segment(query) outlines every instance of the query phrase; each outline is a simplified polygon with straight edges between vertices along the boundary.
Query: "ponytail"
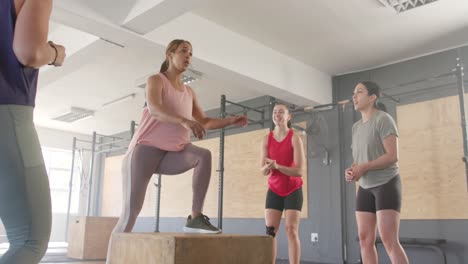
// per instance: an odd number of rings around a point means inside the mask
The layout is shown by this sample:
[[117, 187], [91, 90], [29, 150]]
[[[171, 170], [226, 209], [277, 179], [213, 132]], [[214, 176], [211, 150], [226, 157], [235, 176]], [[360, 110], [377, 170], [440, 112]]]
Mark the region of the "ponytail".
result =
[[167, 71], [169, 67], [169, 62], [167, 59], [161, 64], [160, 73], [163, 73]]
[[375, 105], [374, 105], [376, 109], [383, 111], [387, 113], [387, 107], [382, 102], [378, 102], [376, 101]]

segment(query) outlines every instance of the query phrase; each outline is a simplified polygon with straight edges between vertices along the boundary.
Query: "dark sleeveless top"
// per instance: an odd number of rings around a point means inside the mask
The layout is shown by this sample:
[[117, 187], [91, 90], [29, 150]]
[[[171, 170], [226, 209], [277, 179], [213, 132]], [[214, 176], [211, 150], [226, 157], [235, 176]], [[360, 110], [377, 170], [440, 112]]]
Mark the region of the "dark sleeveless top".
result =
[[10, 104], [34, 106], [37, 88], [38, 70], [21, 65], [13, 51], [13, 42], [16, 19], [16, 13], [14, 4], [14, 0], [0, 0], [0, 104]]

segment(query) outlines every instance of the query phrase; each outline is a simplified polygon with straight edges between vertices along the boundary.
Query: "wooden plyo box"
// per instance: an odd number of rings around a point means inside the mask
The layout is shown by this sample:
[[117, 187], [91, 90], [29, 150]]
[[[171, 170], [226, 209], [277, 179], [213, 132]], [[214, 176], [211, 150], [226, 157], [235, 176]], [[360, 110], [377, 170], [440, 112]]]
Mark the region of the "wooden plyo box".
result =
[[68, 248], [67, 257], [85, 260], [86, 259], [106, 259], [109, 240], [113, 229], [119, 219], [115, 217], [99, 217], [77, 216], [71, 218], [69, 223], [68, 242]]
[[131, 263], [140, 264], [269, 264], [273, 263], [273, 257], [272, 252], [273, 242], [270, 236], [239, 235], [225, 234], [194, 234], [172, 233], [114, 233], [112, 237], [111, 255], [108, 264], [127, 264]]

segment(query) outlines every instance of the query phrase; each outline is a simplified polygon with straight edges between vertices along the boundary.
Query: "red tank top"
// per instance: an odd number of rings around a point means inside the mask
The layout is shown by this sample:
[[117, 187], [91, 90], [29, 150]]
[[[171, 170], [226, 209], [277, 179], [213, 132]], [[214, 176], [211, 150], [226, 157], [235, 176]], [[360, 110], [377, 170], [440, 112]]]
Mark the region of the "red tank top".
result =
[[[273, 131], [270, 132], [268, 139], [268, 157], [273, 160], [276, 160], [277, 164], [285, 166], [291, 167], [295, 166], [294, 161], [294, 151], [292, 143], [292, 138], [294, 133], [292, 129], [290, 129], [287, 135], [283, 140], [279, 142], [274, 138]], [[269, 187], [272, 191], [280, 196], [286, 196], [290, 194], [301, 187], [303, 183], [302, 178], [300, 177], [289, 176], [283, 173], [278, 170], [272, 170], [270, 174], [268, 179], [268, 183]]]

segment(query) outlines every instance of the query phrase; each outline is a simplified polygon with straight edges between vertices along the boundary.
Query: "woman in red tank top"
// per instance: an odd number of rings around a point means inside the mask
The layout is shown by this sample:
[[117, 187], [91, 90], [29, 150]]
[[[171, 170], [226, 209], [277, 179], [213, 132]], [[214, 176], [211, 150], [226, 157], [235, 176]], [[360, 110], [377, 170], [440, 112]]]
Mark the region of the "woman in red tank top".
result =
[[288, 109], [285, 105], [276, 105], [273, 110], [272, 119], [275, 125], [275, 129], [263, 138], [261, 148], [261, 168], [263, 175], [268, 176], [268, 184], [269, 188], [266, 197], [265, 215], [266, 227], [266, 233], [274, 238], [273, 259], [276, 259], [276, 241], [275, 236], [278, 231], [283, 211], [285, 211], [285, 225], [288, 241], [289, 264], [299, 264], [300, 258], [300, 242], [298, 234], [299, 230], [300, 214], [303, 202], [302, 185], [303, 167], [305, 162], [303, 146], [301, 138], [293, 132], [290, 126], [291, 115]]

